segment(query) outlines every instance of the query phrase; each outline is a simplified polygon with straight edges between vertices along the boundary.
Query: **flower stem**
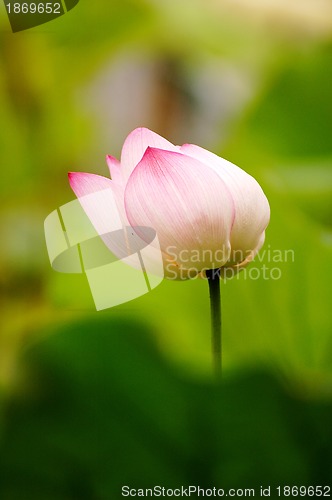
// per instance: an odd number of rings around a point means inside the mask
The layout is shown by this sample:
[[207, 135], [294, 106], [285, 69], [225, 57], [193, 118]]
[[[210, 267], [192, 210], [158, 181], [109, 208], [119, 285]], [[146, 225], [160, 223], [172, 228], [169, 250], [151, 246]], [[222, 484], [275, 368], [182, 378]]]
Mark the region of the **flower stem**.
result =
[[210, 301], [211, 321], [211, 338], [212, 356], [214, 373], [217, 381], [221, 379], [222, 363], [222, 334], [221, 311], [220, 286], [220, 272], [216, 269], [211, 269], [206, 272], [207, 280], [208, 278]]

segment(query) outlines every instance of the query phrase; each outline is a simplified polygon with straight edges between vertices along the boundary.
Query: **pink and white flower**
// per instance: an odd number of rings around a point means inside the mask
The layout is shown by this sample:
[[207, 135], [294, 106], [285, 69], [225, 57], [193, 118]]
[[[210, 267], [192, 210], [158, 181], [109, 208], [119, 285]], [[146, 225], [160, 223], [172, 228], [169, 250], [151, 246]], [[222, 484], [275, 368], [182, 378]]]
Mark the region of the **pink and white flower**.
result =
[[[145, 228], [152, 228], [157, 234], [163, 258], [165, 278], [182, 279], [191, 278], [208, 270], [221, 268], [225, 275], [228, 269], [239, 270], [251, 261], [264, 243], [265, 231], [270, 219], [270, 210], [268, 201], [258, 182], [241, 168], [196, 145], [187, 144], [176, 146], [146, 128], [138, 128], [129, 134], [123, 145], [120, 162], [111, 156], [106, 157], [111, 179], [90, 173], [69, 172], [69, 183], [98, 233], [104, 235], [105, 218], [112, 218], [106, 198], [109, 192], [114, 197], [123, 226], [130, 226], [143, 241], [146, 237]], [[88, 195], [104, 191], [103, 196], [98, 198], [99, 202], [95, 204]], [[113, 243], [102, 236], [106, 244], [116, 253]]]

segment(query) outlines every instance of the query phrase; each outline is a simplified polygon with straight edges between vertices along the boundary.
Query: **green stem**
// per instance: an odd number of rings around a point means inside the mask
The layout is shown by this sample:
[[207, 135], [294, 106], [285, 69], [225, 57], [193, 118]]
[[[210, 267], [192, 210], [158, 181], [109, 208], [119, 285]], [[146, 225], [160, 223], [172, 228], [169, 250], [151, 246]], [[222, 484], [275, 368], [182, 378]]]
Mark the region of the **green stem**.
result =
[[206, 274], [209, 286], [211, 319], [211, 341], [212, 351], [213, 367], [216, 379], [220, 381], [222, 368], [222, 335], [221, 312], [220, 285], [220, 272], [216, 269], [210, 269]]

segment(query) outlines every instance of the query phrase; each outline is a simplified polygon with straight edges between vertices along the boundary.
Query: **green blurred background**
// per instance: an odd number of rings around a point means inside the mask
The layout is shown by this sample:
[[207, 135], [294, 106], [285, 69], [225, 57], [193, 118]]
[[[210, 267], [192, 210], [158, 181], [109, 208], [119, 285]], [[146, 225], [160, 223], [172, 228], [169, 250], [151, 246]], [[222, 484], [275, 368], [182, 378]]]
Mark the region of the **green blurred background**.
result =
[[[42, 26], [12, 35], [3, 4], [0, 8], [0, 110], [1, 203], [0, 430], [0, 499], [120, 499], [120, 485], [149, 486], [159, 482], [169, 487], [196, 482], [202, 486], [248, 487], [263, 484], [326, 484], [332, 476], [331, 436], [332, 358], [331, 298], [332, 258], [332, 3], [328, 0], [224, 0], [100, 0], [96, 2], [81, 1], [69, 14]], [[124, 138], [135, 126], [147, 126], [177, 144], [192, 142], [212, 150], [256, 176], [270, 200], [272, 215], [264, 249], [294, 251], [294, 261], [270, 263], [267, 254], [256, 266], [280, 267], [281, 279], [246, 279], [243, 275], [222, 284], [224, 382], [220, 388], [211, 381], [208, 294], [206, 281], [166, 282], [137, 300], [97, 314], [84, 276], [57, 274], [49, 267], [42, 222], [51, 211], [74, 198], [67, 181], [67, 171], [87, 171], [107, 176], [106, 153], [119, 157]]]

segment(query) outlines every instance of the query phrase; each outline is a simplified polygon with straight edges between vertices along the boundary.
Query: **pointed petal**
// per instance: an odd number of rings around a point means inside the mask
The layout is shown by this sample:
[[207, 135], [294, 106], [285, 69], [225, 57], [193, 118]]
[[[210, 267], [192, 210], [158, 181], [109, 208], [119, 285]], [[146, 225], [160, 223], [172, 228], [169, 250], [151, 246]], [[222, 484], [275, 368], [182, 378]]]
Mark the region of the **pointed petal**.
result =
[[[117, 185], [111, 180], [101, 176], [93, 174], [76, 172], [71, 172], [69, 175], [69, 182], [81, 205], [95, 229], [105, 244], [118, 259], [123, 259], [126, 263], [132, 267], [142, 270], [142, 257], [144, 262], [145, 268], [149, 274], [155, 275], [163, 277], [162, 256], [156, 234], [147, 228], [142, 228], [145, 237], [144, 241], [130, 226], [125, 213], [124, 204], [123, 189], [121, 185]], [[137, 263], [137, 254], [139, 251], [141, 256], [139, 265]], [[155, 243], [154, 247], [150, 246], [153, 239]]]
[[124, 182], [123, 181], [121, 170], [121, 163], [115, 158], [110, 155], [106, 155], [106, 161], [109, 169], [111, 178], [113, 182], [120, 184]]
[[105, 177], [89, 173], [75, 172], [70, 172], [68, 175], [70, 185], [80, 202], [82, 206], [95, 228], [97, 232], [101, 235], [110, 231], [121, 228], [121, 220], [119, 214], [118, 204], [121, 199], [119, 188], [113, 184], [111, 180]]
[[[124, 189], [122, 185], [114, 183], [111, 179], [95, 174], [78, 172], [70, 172], [68, 175], [70, 185], [83, 207], [92, 222], [94, 223], [92, 219], [101, 220], [107, 220], [107, 218], [112, 217], [112, 213], [107, 213], [106, 206], [102, 206], [105, 202], [101, 201], [110, 198], [115, 200], [117, 211], [118, 211], [123, 225], [129, 225], [124, 207]], [[87, 195], [100, 192], [99, 196], [94, 198], [85, 198]], [[99, 199], [101, 203], [100, 206], [95, 205]], [[100, 229], [97, 233], [101, 234]], [[101, 192], [106, 191], [105, 194]], [[96, 213], [94, 216], [94, 210]]]
[[152, 147], [172, 151], [176, 151], [179, 149], [164, 138], [148, 129], [143, 127], [141, 128], [137, 128], [128, 135], [123, 145], [121, 156], [121, 166], [122, 164], [124, 178], [127, 180], [133, 170], [140, 161], [148, 147]]
[[148, 148], [141, 161], [130, 176], [125, 191], [125, 207], [129, 222], [133, 226], [146, 226], [155, 229], [159, 239], [161, 250], [176, 262], [178, 266], [193, 269], [196, 274], [204, 268], [213, 268], [222, 266], [229, 258], [230, 247], [229, 238], [234, 216], [233, 200], [223, 180], [212, 169], [195, 159], [177, 152], [166, 151], [153, 148]]
[[76, 172], [71, 172], [69, 176], [70, 185], [77, 197], [83, 209], [87, 215], [95, 229], [109, 249], [120, 259], [133, 253], [133, 248], [137, 248], [139, 238], [128, 229], [129, 224], [126, 216], [124, 207], [123, 188], [121, 185], [114, 184], [111, 180], [101, 176], [93, 174]]
[[232, 248], [231, 259], [231, 264], [240, 263], [246, 260], [249, 254], [257, 248], [260, 242], [263, 233], [269, 222], [270, 216], [270, 209], [268, 201], [262, 189], [256, 180], [243, 170], [230, 162], [198, 146], [189, 144], [184, 144], [180, 149], [183, 153], [199, 160], [210, 166], [216, 172], [220, 175], [231, 192], [235, 206], [235, 219], [231, 234], [231, 244]]
[[70, 186], [78, 198], [92, 193], [106, 189], [112, 189], [112, 181], [108, 178], [98, 175], [89, 173], [79, 172], [69, 172], [68, 177]]

